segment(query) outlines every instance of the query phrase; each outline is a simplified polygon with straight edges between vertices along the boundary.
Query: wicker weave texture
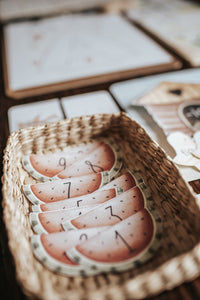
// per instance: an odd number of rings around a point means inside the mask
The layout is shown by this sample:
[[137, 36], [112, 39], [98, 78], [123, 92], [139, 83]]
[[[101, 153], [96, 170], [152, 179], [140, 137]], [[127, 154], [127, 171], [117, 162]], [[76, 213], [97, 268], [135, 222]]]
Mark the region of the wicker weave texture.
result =
[[[195, 198], [186, 182], [181, 177], [177, 169], [158, 145], [154, 143], [144, 130], [124, 113], [109, 115], [104, 114], [100, 115], [81, 117], [27, 129], [23, 129], [14, 133], [9, 137], [4, 157], [3, 194], [4, 217], [9, 239], [9, 246], [15, 261], [17, 278], [26, 294], [31, 297], [49, 300], [110, 299], [116, 300], [131, 299], [139, 299], [156, 294], [166, 289], [170, 289], [186, 281], [191, 280], [200, 275], [200, 246], [199, 242], [200, 230], [200, 210]], [[160, 249], [152, 259], [143, 265], [121, 274], [106, 274], [85, 278], [80, 277], [72, 278], [55, 274], [45, 268], [37, 261], [33, 255], [30, 243], [30, 237], [33, 233], [28, 218], [30, 209], [29, 204], [22, 192], [21, 185], [37, 182], [22, 168], [21, 159], [24, 154], [53, 152], [63, 150], [66, 146], [88, 141], [102, 136], [107, 137], [112, 137], [121, 147], [124, 159], [124, 166], [121, 174], [128, 168], [140, 169], [144, 180], [151, 190], [156, 210], [160, 214], [163, 224], [163, 236]]]

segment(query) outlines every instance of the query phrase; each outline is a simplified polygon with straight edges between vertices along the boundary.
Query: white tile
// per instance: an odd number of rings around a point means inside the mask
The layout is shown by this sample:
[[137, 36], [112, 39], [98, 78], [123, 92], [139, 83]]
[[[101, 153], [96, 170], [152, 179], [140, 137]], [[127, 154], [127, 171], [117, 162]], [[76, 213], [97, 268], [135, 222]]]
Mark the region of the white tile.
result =
[[117, 105], [114, 101], [113, 99], [108, 92], [104, 91], [97, 91], [99, 92], [95, 92], [84, 94], [68, 97], [66, 97], [61, 100], [63, 107], [65, 113], [68, 118], [70, 118], [83, 115], [88, 115], [100, 113], [113, 113], [118, 112], [120, 111]]
[[8, 116], [9, 126], [10, 132], [12, 132], [25, 127], [34, 126], [45, 123], [53, 122], [58, 121], [63, 119], [63, 115], [62, 111], [60, 107], [59, 100], [55, 99], [51, 99], [53, 100], [49, 100], [38, 102], [26, 104], [14, 106], [9, 109], [8, 112]]

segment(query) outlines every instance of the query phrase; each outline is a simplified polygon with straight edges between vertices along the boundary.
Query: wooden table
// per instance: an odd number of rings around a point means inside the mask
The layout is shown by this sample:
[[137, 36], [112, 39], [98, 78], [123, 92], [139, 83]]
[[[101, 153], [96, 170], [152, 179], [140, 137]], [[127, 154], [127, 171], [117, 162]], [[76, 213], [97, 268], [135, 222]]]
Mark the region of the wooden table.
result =
[[[8, 241], [6, 232], [2, 216], [2, 206], [0, 209], [0, 294], [1, 299], [11, 299], [18, 300], [27, 299], [17, 282], [15, 275], [15, 268], [14, 264], [8, 245]], [[47, 95], [39, 97], [35, 97], [30, 99], [25, 99], [18, 101], [7, 98], [4, 94], [4, 89], [2, 71], [2, 62], [0, 62], [0, 174], [2, 177], [2, 167], [3, 149], [5, 148], [7, 139], [9, 134], [7, 115], [7, 112], [10, 107], [15, 105], [53, 98], [76, 94], [86, 92], [99, 90], [103, 89], [107, 91], [111, 83], [111, 82], [101, 85], [79, 89]], [[161, 300], [168, 300], [179, 299], [192, 300], [200, 299], [200, 277], [194, 281], [190, 283], [186, 283], [174, 289], [174, 290], [165, 292], [155, 297], [148, 299]], [[196, 193], [200, 193], [200, 180], [196, 181], [191, 183], [191, 184]], [[2, 195], [0, 195], [0, 201], [2, 201]]]

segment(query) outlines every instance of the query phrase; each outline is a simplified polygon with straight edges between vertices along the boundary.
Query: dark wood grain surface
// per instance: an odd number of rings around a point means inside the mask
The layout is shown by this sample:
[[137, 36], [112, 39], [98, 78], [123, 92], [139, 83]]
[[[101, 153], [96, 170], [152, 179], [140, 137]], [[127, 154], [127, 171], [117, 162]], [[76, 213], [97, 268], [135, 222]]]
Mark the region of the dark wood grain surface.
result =
[[[27, 299], [20, 287], [17, 281], [15, 274], [15, 268], [13, 260], [9, 250], [8, 240], [3, 220], [3, 212], [1, 206], [0, 211], [0, 299], [17, 300], [22, 300]], [[77, 90], [72, 90], [60, 93], [48, 95], [26, 99], [16, 101], [11, 99], [7, 98], [4, 93], [4, 86], [2, 72], [2, 60], [0, 63], [0, 174], [2, 177], [2, 167], [3, 149], [5, 148], [7, 139], [9, 134], [8, 125], [7, 112], [10, 107], [15, 105], [53, 98], [76, 94], [91, 91], [99, 90], [101, 89], [108, 90], [111, 83], [95, 86], [88, 88], [84, 88]], [[188, 300], [193, 300], [200, 299], [200, 277], [192, 282], [184, 284], [178, 287], [171, 291], [167, 291], [155, 297], [148, 299], [155, 300], [177, 300], [181, 299]], [[198, 181], [191, 182], [191, 186], [192, 186], [195, 192], [200, 192], [200, 180], [196, 180]], [[0, 199], [2, 202], [2, 194]]]

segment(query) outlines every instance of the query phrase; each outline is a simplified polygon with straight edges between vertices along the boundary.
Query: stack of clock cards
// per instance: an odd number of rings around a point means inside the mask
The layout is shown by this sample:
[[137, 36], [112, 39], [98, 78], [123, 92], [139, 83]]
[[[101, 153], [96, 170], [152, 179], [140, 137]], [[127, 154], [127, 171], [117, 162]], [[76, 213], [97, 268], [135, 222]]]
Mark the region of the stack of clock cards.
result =
[[87, 276], [105, 272], [118, 272], [133, 268], [148, 260], [159, 247], [161, 234], [161, 219], [155, 210], [151, 209], [152, 197], [138, 171], [127, 170], [119, 176], [118, 174], [123, 164], [123, 158], [120, 146], [110, 139], [97, 139], [79, 145], [67, 147], [65, 151], [41, 155], [36, 154], [23, 157], [22, 164], [32, 177], [43, 182], [23, 186], [23, 191], [28, 200], [33, 204], [30, 219], [31, 226], [35, 233], [31, 238], [32, 249], [37, 259], [48, 268], [55, 272], [65, 275], [72, 276], [80, 275]]

